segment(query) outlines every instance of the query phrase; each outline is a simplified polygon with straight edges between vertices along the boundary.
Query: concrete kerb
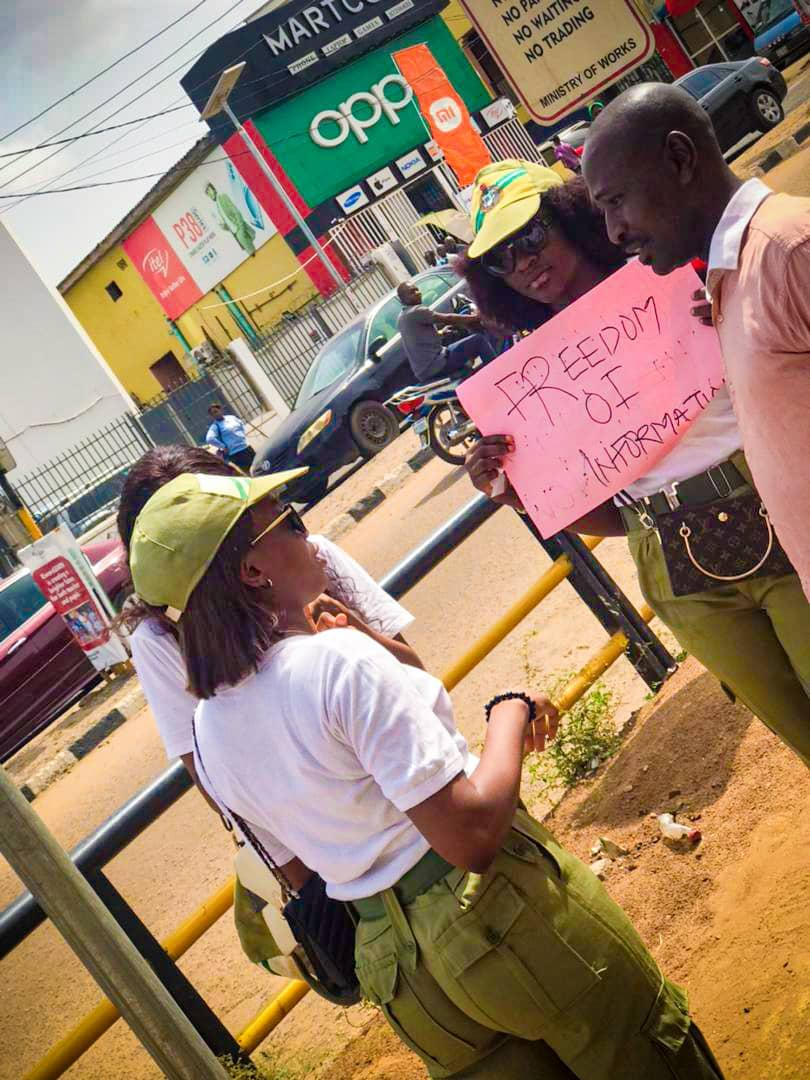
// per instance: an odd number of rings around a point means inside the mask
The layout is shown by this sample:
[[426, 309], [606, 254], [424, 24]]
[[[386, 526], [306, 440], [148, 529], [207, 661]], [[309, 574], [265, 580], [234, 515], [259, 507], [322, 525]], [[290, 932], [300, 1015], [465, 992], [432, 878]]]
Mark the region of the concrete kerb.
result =
[[754, 174], [761, 176], [799, 152], [801, 148], [801, 143], [805, 141], [810, 133], [810, 122], [797, 130], [794, 135], [788, 136], [775, 146], [765, 155], [757, 161], [752, 170]]
[[69, 770], [80, 760], [86, 756], [119, 727], [143, 708], [146, 704], [146, 699], [139, 685], [127, 692], [118, 703], [66, 748], [62, 749], [47, 762], [30, 775], [20, 787], [21, 792], [30, 803], [57, 779]]
[[387, 498], [403, 487], [411, 476], [422, 468], [436, 456], [430, 447], [421, 450], [382, 479], [370, 492], [355, 503], [345, 512], [332, 519], [320, 532], [327, 538], [335, 542], [343, 537]]

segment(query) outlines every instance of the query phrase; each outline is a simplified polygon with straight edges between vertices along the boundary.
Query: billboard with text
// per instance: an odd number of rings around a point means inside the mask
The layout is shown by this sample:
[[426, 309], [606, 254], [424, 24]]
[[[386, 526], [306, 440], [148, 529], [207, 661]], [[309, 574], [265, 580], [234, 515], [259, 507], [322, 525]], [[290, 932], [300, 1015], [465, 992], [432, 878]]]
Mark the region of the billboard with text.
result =
[[188, 176], [124, 242], [124, 249], [167, 315], [174, 320], [260, 248], [277, 230], [232, 162], [218, 147]]

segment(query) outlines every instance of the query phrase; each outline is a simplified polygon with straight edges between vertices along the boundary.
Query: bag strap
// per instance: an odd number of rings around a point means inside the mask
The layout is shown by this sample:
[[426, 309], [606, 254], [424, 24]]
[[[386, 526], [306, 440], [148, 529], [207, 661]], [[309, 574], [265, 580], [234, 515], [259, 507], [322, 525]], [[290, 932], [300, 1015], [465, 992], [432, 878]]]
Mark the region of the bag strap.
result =
[[285, 903], [291, 898], [300, 899], [299, 894], [281, 868], [276, 862], [245, 820], [222, 801], [215, 789], [203, 761], [197, 737], [195, 712], [192, 722], [192, 729], [194, 748], [201, 771], [205, 777], [210, 791], [217, 802], [236, 823], [246, 840], [279, 883]]

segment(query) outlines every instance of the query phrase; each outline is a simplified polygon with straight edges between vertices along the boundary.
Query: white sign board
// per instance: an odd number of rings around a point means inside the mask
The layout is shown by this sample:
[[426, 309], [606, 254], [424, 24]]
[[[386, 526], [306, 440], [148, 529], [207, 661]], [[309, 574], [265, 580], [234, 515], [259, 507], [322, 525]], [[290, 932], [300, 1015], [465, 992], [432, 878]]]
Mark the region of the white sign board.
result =
[[586, 104], [602, 90], [645, 61], [654, 51], [654, 39], [633, 0], [594, 0], [590, 3], [548, 3], [535, 0], [460, 0], [461, 5], [534, 120], [542, 124], [551, 124]]
[[416, 174], [424, 169], [426, 165], [418, 149], [417, 149], [397, 159], [395, 163], [404, 178], [408, 178]]
[[17, 553], [21, 562], [29, 568], [37, 585], [64, 621], [79, 646], [97, 670], [102, 671], [127, 660], [128, 655], [122, 643], [111, 629], [110, 618], [113, 612], [109, 599], [95, 576], [89, 563], [69, 529], [64, 524]]
[[511, 101], [507, 98], [499, 98], [481, 110], [481, 116], [489, 127], [493, 127], [497, 124], [507, 121], [515, 116], [515, 110]]
[[384, 168], [369, 176], [366, 181], [369, 187], [377, 194], [382, 194], [396, 187], [398, 182], [389, 166]]
[[221, 148], [217, 148], [154, 210], [153, 217], [171, 247], [203, 293], [208, 292], [264, 244], [277, 230], [231, 161], [225, 158]]
[[336, 200], [338, 204], [344, 212], [349, 213], [364, 206], [368, 205], [369, 200], [362, 187], [358, 184], [335, 196]]

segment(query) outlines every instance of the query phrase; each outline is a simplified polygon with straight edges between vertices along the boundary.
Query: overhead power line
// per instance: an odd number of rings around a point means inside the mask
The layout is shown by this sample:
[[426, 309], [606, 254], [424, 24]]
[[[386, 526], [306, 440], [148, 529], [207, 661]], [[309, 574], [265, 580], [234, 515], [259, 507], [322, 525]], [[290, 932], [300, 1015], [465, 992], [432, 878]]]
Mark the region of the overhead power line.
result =
[[77, 94], [112, 70], [121, 63], [135, 54], [170, 30], [205, 4], [210, 0], [201, 0], [171, 22], [82, 83], [43, 109], [35, 115], [17, 126], [0, 137], [0, 143], [11, 137], [49, 113], [54, 109]]
[[[132, 128], [113, 139], [100, 149], [64, 170], [55, 177], [43, 182], [36, 191], [24, 194], [16, 192], [8, 193], [18, 200], [9, 204], [0, 211], [0, 215], [7, 213], [26, 202], [28, 198], [45, 191], [48, 185], [58, 181], [93, 161], [119, 142], [134, 134], [149, 121], [144, 121], [139, 125]], [[203, 49], [188, 58], [181, 64], [114, 113], [108, 115], [101, 123], [113, 116], [146, 95], [181, 70], [204, 53], [207, 49]], [[252, 44], [230, 61], [232, 63], [241, 59], [253, 50], [264, 43], [260, 40]], [[221, 71], [215, 76], [210, 76], [190, 88], [191, 92], [219, 75]], [[170, 102], [170, 107], [186, 99], [185, 93]], [[265, 81], [271, 77], [263, 77], [262, 79], [252, 80], [253, 83]], [[57, 148], [49, 157], [59, 153], [61, 148]], [[239, 4], [234, 4], [230, 11]], [[230, 32], [236, 27], [231, 27]]]
[[[144, 180], [160, 178], [166, 175], [166, 170], [130, 177], [55, 188], [40, 189], [25, 193], [0, 194], [0, 199], [4, 200], [17, 198], [26, 199], [41, 195], [47, 195], [80, 191], [96, 188], [136, 182]], [[233, 155], [227, 155], [198, 163], [196, 167], [205, 167], [220, 162], [232, 161], [239, 157], [249, 154], [249, 151], [241, 151]]]
[[[66, 132], [97, 112], [179, 53], [192, 41], [199, 37], [219, 21], [228, 15], [244, 2], [244, 0], [236, 0], [229, 8], [192, 35], [166, 56], [111, 95], [55, 133], [54, 138], [59, 138]], [[100, 126], [119, 114], [190, 63], [188, 58], [183, 63], [150, 87], [103, 118], [95, 127]], [[47, 156], [17, 173], [0, 186], [4, 188], [11, 183], [44, 164], [66, 148], [66, 144], [57, 147]], [[0, 173], [8, 168], [12, 162], [0, 167]]]
[[15, 157], [45, 148], [73, 143], [86, 138], [133, 125], [140, 122], [150, 120], [179, 111], [193, 104], [189, 102], [161, 110], [151, 114], [104, 127], [94, 129], [65, 139], [46, 141], [32, 147], [17, 151], [13, 151], [0, 154], [0, 159]]

